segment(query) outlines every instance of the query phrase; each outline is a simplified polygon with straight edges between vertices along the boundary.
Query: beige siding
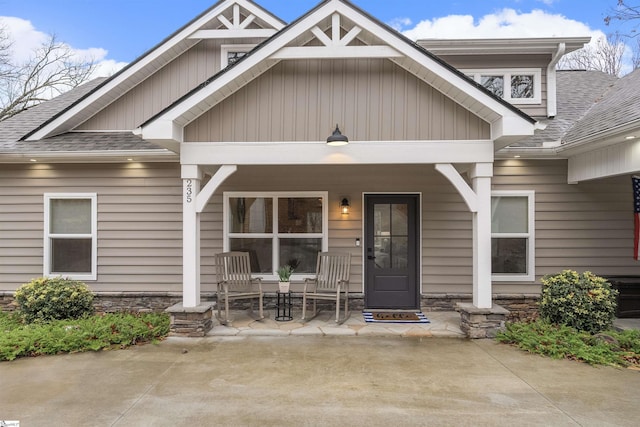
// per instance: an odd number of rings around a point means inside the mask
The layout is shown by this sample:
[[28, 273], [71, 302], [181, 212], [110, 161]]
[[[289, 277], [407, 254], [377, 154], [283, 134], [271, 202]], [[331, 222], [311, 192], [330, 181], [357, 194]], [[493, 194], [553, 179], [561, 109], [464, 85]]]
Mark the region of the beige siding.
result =
[[568, 268], [580, 271], [589, 270], [600, 275], [632, 275], [640, 273], [637, 263], [633, 259], [633, 206], [631, 184], [628, 176], [617, 177], [571, 185], [566, 184], [566, 161], [527, 161], [508, 160], [496, 163], [494, 180], [494, 189], [507, 190], [535, 190], [536, 210], [536, 278]]
[[89, 284], [97, 291], [136, 290], [180, 291], [182, 279], [181, 257], [182, 249], [182, 228], [181, 185], [178, 165], [133, 163], [122, 165], [1, 165], [0, 170], [0, 290], [11, 290], [35, 277], [43, 274], [43, 231], [44, 193], [97, 193], [98, 209], [98, 280]]
[[132, 130], [193, 89], [220, 70], [221, 64], [221, 45], [238, 44], [257, 44], [259, 39], [245, 39], [240, 43], [236, 40], [220, 39], [222, 40], [206, 40], [202, 41], [164, 67], [92, 118], [77, 128], [81, 130]]
[[547, 104], [547, 66], [551, 59], [550, 55], [537, 54], [539, 55], [480, 55], [476, 56], [468, 55], [441, 55], [441, 58], [451, 65], [461, 70], [470, 69], [500, 69], [523, 68], [536, 68], [541, 70], [541, 90], [542, 100], [541, 104], [513, 104], [531, 117], [546, 117], [547, 113], [546, 102]]
[[[355, 238], [363, 239], [362, 230], [363, 224], [362, 201], [363, 193], [394, 192], [422, 193], [422, 230], [423, 238], [422, 249], [423, 269], [422, 274], [423, 292], [471, 292], [471, 215], [466, 210], [466, 205], [448, 182], [429, 165], [421, 166], [379, 166], [280, 167], [242, 167], [226, 181], [220, 191], [329, 191], [329, 250], [349, 251], [352, 255], [351, 291], [363, 292], [362, 275], [363, 271], [362, 256], [363, 247], [355, 247]], [[339, 202], [343, 196], [349, 196], [351, 203], [351, 212], [346, 218], [339, 213]], [[211, 226], [206, 238], [216, 240], [222, 238], [222, 231], [216, 226]], [[222, 195], [215, 196], [210, 210], [220, 213], [222, 209]], [[208, 257], [220, 248], [214, 245], [206, 251]]]
[[[20, 284], [42, 274], [43, 196], [44, 192], [97, 192], [98, 198], [98, 281], [89, 283], [97, 290], [130, 290], [181, 291], [182, 220], [181, 189], [178, 165], [151, 164], [103, 165], [3, 165], [0, 169], [0, 290], [14, 289]], [[472, 280], [471, 216], [461, 198], [449, 183], [430, 166], [326, 166], [240, 167], [213, 197], [202, 216], [202, 291], [214, 291], [213, 255], [222, 250], [222, 191], [329, 191], [329, 249], [351, 252], [353, 259], [351, 291], [362, 292], [362, 248], [355, 247], [355, 238], [362, 238], [362, 197], [365, 192], [408, 192], [422, 194], [422, 292], [427, 293], [470, 293]], [[527, 161], [515, 159], [495, 162], [493, 190], [534, 190], [536, 203], [536, 282], [494, 283], [494, 293], [538, 293], [540, 276], [569, 268], [592, 271], [602, 275], [638, 275], [638, 264], [632, 259], [633, 241], [632, 187], [627, 176], [573, 185], [566, 184], [566, 161]], [[339, 201], [344, 195], [351, 199], [351, 213], [345, 218], [339, 212]]]
[[386, 60], [303, 60], [297, 61], [283, 61], [213, 108], [185, 128], [185, 141], [317, 141], [326, 138], [337, 122], [341, 130], [353, 140], [461, 140], [488, 139], [489, 125], [405, 70]]

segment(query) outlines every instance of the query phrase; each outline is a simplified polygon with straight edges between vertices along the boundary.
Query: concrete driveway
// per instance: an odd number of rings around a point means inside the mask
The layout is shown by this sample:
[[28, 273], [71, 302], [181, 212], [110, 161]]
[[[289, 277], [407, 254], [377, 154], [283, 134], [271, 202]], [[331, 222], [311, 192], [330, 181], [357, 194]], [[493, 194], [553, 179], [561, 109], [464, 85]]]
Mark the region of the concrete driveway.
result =
[[233, 336], [196, 339], [171, 338], [157, 345], [146, 345], [126, 350], [32, 358], [0, 363], [0, 420], [21, 420], [20, 426], [408, 426], [528, 426], [637, 426], [639, 421], [640, 371], [590, 366], [578, 362], [551, 360], [487, 340], [476, 340], [437, 338], [305, 336], [295, 337]]

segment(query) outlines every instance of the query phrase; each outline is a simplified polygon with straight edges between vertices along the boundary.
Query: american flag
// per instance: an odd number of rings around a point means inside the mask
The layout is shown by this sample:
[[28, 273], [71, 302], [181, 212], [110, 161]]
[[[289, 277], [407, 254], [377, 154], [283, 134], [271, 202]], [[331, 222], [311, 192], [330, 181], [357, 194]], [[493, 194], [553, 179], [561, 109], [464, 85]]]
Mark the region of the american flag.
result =
[[637, 260], [639, 259], [639, 254], [640, 230], [640, 176], [632, 176], [633, 191], [634, 205], [634, 259]]

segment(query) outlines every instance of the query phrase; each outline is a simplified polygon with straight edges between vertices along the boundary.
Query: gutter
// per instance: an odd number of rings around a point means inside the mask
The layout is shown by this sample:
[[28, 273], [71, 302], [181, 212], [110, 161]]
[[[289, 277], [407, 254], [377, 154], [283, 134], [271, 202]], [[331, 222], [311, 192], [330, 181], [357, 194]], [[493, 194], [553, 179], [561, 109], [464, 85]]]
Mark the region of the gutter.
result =
[[0, 164], [5, 163], [117, 163], [140, 162], [179, 162], [179, 156], [172, 152], [164, 149], [156, 150], [108, 150], [92, 151], [56, 152], [38, 151], [17, 153], [15, 152], [4, 153], [0, 152]]
[[553, 55], [551, 61], [547, 67], [547, 114], [548, 118], [554, 118], [557, 113], [557, 96], [556, 73], [555, 68], [557, 64], [566, 51], [566, 43], [562, 42], [559, 43], [556, 51]]

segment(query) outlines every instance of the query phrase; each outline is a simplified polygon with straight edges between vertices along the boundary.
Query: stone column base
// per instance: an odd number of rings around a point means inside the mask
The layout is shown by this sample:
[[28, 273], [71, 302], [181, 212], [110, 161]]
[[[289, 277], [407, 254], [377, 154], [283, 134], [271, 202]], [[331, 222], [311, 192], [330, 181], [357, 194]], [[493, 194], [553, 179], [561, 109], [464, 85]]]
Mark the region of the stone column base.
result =
[[457, 310], [461, 315], [461, 329], [468, 337], [473, 339], [482, 338], [494, 338], [498, 332], [503, 331], [505, 327], [505, 322], [510, 311], [494, 303], [491, 308], [477, 308], [471, 303], [457, 303]]
[[203, 337], [212, 329], [213, 325], [212, 315], [215, 302], [209, 302], [203, 303], [196, 307], [183, 307], [182, 301], [164, 310], [169, 313], [171, 318], [170, 331], [170, 336], [195, 337]]

